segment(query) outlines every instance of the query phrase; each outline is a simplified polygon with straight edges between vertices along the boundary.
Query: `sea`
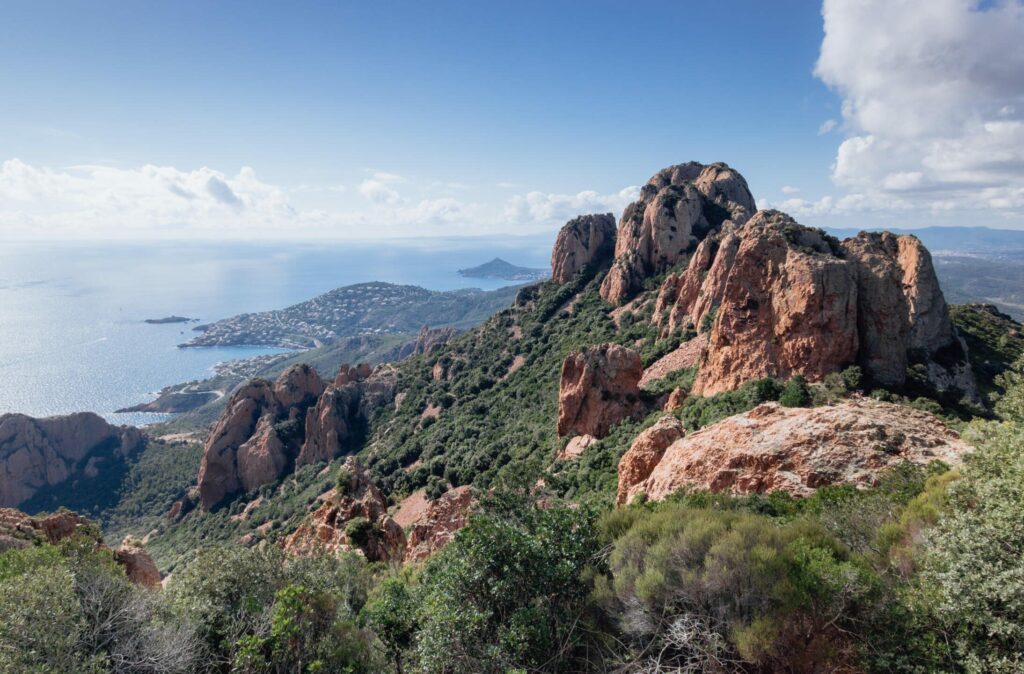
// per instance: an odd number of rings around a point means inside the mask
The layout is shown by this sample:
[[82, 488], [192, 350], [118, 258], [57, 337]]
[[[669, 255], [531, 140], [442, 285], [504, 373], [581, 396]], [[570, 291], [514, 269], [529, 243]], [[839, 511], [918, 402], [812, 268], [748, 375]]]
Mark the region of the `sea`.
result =
[[145, 320], [177, 315], [209, 322], [239, 314], [286, 307], [343, 285], [372, 281], [417, 285], [436, 291], [471, 287], [494, 289], [512, 282], [464, 278], [456, 271], [500, 257], [519, 266], [546, 268], [553, 236], [388, 241], [380, 243], [250, 243], [0, 242], [0, 413], [17, 412], [41, 417], [93, 410], [113, 423], [143, 425], [164, 419], [166, 415], [114, 412], [118, 409], [150, 400], [165, 386], [212, 376], [217, 363], [279, 351], [260, 347], [177, 348], [192, 335], [195, 323], [147, 324]]

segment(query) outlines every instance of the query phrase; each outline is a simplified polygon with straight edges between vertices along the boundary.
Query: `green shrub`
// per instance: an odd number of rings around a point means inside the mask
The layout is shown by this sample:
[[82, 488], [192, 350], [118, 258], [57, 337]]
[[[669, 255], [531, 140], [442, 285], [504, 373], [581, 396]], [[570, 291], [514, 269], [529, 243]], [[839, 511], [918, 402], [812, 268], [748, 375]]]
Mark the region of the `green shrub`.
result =
[[779, 404], [785, 407], [808, 407], [811, 403], [811, 394], [806, 380], [803, 375], [798, 374], [791, 379], [786, 384], [779, 399]]

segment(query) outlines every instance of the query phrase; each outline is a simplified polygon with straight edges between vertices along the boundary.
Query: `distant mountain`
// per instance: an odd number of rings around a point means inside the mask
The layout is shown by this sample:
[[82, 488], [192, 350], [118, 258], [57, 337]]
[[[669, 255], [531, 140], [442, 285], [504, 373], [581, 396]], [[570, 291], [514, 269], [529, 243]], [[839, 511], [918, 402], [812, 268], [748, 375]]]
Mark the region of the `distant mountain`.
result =
[[460, 275], [470, 278], [495, 279], [526, 282], [540, 280], [546, 278], [549, 274], [548, 269], [522, 267], [514, 265], [497, 257], [492, 260], [478, 266], [459, 270]]
[[[952, 227], [934, 226], [916, 229], [887, 229], [898, 234], [911, 234], [917, 236], [933, 254], [953, 253], [974, 253], [987, 252], [1000, 253], [1024, 251], [1024, 231], [1018, 230], [997, 229], [985, 227], [956, 226]], [[842, 239], [856, 235], [861, 230], [852, 228], [827, 228], [828, 232]]]

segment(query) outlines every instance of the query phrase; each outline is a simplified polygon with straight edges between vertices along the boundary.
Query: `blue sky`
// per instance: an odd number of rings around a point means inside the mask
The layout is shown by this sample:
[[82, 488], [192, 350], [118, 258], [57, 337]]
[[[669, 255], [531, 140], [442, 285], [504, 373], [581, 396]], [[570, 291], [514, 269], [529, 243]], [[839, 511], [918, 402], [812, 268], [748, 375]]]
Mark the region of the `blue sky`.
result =
[[[968, 0], [780, 2], [370, 2], [49, 2], [6, 0], [0, 10], [0, 236], [142, 237], [288, 236], [318, 238], [448, 234], [533, 233], [552, 230], [577, 210], [620, 210], [635, 188], [661, 167], [686, 160], [725, 161], [744, 173], [761, 205], [782, 207], [809, 224], [852, 226], [954, 224], [1024, 227], [1024, 184], [1015, 165], [1024, 161], [1021, 114], [1024, 31], [1019, 1], [976, 5]], [[981, 73], [975, 66], [1001, 48], [1004, 70]]]

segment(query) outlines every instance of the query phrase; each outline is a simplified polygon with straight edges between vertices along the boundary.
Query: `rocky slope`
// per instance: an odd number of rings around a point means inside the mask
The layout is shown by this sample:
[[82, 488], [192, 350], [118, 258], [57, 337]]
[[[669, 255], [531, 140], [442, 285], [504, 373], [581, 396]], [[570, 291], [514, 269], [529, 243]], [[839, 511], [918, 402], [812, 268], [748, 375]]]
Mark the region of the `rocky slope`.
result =
[[684, 487], [743, 494], [782, 490], [796, 496], [807, 496], [819, 487], [831, 484], [873, 485], [881, 473], [905, 461], [922, 465], [938, 460], [955, 467], [970, 447], [934, 415], [893, 404], [856, 397], [833, 406], [810, 408], [787, 408], [768, 402], [750, 411], [726, 419], [684, 437], [678, 421], [670, 417], [641, 433], [619, 463], [618, 503], [627, 503], [640, 493], [657, 501]]
[[60, 484], [75, 476], [94, 477], [139, 449], [143, 442], [143, 434], [136, 428], [109, 424], [96, 414], [84, 412], [70, 415], [38, 419], [19, 414], [0, 414], [0, 506], [17, 506], [29, 499], [41, 488]]
[[393, 401], [395, 393], [395, 373], [393, 368], [382, 366], [375, 371], [367, 365], [353, 367], [342, 365], [333, 384], [325, 385], [315, 370], [306, 365], [295, 365], [282, 373], [275, 383], [259, 379], [251, 381], [234, 393], [224, 413], [213, 428], [204, 446], [198, 480], [199, 504], [208, 510], [238, 491], [248, 491], [277, 480], [296, 466], [330, 460], [342, 453], [376, 408]]
[[[69, 511], [62, 511], [43, 517], [32, 517], [14, 509], [0, 507], [0, 553], [13, 549], [21, 549], [46, 543], [57, 544], [73, 536], [81, 536], [94, 542], [101, 549], [110, 550], [103, 542], [97, 526], [85, 517]], [[121, 546], [111, 552], [112, 559], [123, 567], [128, 578], [134, 583], [147, 587], [158, 587], [162, 579], [152, 559], [140, 543], [127, 539]]]
[[561, 372], [558, 421], [557, 426], [559, 435], [573, 434], [603, 437], [612, 425], [643, 411], [639, 398], [639, 382], [643, 374], [642, 362], [638, 353], [621, 345], [605, 344], [570, 354], [564, 361]]

